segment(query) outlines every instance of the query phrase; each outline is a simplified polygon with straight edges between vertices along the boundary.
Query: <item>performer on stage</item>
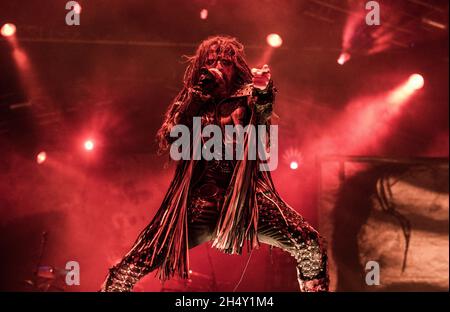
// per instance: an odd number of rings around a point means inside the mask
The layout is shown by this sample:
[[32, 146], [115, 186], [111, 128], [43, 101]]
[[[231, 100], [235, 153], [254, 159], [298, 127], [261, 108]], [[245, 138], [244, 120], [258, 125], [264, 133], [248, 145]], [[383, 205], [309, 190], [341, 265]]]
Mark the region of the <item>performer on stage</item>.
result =
[[[131, 249], [120, 262], [111, 268], [101, 291], [130, 291], [138, 280], [153, 270], [158, 270], [160, 279], [167, 280], [175, 274], [183, 278], [189, 278], [189, 249], [211, 240], [214, 247], [231, 254], [241, 254], [244, 245], [251, 249], [265, 243], [278, 247], [288, 252], [295, 258], [297, 274], [300, 290], [309, 292], [328, 291], [329, 284], [326, 249], [319, 233], [306, 222], [303, 217], [287, 204], [277, 193], [269, 172], [259, 170], [260, 160], [252, 160], [244, 153], [244, 160], [197, 160], [193, 159], [177, 161], [175, 176], [155, 217], [141, 233]], [[166, 151], [176, 139], [169, 134], [175, 125], [185, 125], [192, 130], [194, 117], [201, 117], [201, 126], [217, 125], [224, 129], [225, 125], [269, 125], [276, 93], [267, 64], [261, 69], [250, 70], [244, 58], [244, 46], [234, 38], [223, 36], [216, 36], [207, 39], [200, 44], [195, 55], [189, 58], [182, 89], [168, 108], [163, 125], [158, 132], [158, 140], [161, 151]], [[244, 152], [249, 148], [249, 131], [244, 140]]]

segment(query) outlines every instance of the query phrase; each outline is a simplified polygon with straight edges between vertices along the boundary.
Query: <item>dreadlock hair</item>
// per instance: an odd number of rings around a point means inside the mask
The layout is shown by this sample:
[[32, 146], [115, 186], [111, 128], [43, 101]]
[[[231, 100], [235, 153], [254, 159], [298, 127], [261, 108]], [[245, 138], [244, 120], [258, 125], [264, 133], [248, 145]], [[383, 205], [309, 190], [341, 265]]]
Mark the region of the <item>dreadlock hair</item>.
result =
[[163, 124], [158, 131], [156, 137], [159, 149], [159, 153], [166, 151], [170, 144], [170, 132], [172, 128], [182, 118], [181, 113], [182, 115], [191, 100], [189, 89], [193, 88], [198, 82], [200, 74], [200, 70], [205, 64], [208, 53], [213, 45], [217, 50], [229, 54], [232, 58], [234, 65], [234, 76], [231, 82], [231, 91], [235, 92], [241, 87], [246, 84], [251, 83], [252, 79], [251, 71], [245, 60], [244, 47], [237, 39], [229, 36], [224, 36], [220, 35], [207, 38], [199, 46], [194, 56], [185, 56], [188, 65], [185, 71], [183, 79], [183, 88], [174, 99], [166, 111]]

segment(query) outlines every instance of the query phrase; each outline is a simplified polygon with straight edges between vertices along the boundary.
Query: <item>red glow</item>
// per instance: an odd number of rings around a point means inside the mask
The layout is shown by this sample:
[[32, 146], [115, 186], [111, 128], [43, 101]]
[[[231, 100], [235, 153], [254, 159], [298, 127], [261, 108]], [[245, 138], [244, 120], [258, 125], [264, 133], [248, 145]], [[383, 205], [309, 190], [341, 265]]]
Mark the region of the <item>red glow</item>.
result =
[[200, 18], [203, 20], [207, 19], [208, 15], [208, 10], [206, 9], [202, 9], [200, 12]]
[[364, 16], [359, 8], [352, 8], [352, 10], [354, 14], [348, 14], [347, 17], [344, 28], [342, 36], [342, 47], [344, 51], [347, 51], [352, 48], [352, 40], [354, 36], [356, 31], [361, 24], [361, 23], [364, 18]]
[[16, 31], [16, 26], [14, 24], [10, 23], [7, 23], [3, 25], [0, 32], [1, 32], [2, 35], [6, 37], [9, 37], [14, 35]]
[[270, 34], [266, 37], [266, 39], [267, 43], [272, 47], [277, 48], [281, 46], [283, 42], [282, 38], [278, 34], [274, 33]]
[[18, 47], [13, 50], [13, 56], [19, 69], [22, 71], [21, 75], [28, 77], [30, 77], [30, 68], [28, 58], [26, 54], [21, 48]]
[[[411, 98], [424, 84], [423, 77], [418, 74], [414, 74], [391, 90], [375, 95], [357, 98], [348, 104], [346, 111], [333, 122], [328, 128], [323, 136], [303, 148], [306, 154], [354, 154], [371, 153], [371, 151], [376, 150], [379, 144], [383, 144], [384, 140], [387, 136], [391, 135], [393, 130], [392, 123], [394, 119], [402, 114]], [[348, 131], [350, 124], [353, 131]]]
[[42, 164], [46, 160], [47, 156], [46, 152], [44, 151], [42, 151], [37, 155], [36, 160], [38, 164]]
[[[349, 13], [346, 20], [342, 36], [342, 48], [345, 52], [356, 48], [360, 45], [364, 45], [365, 39], [361, 35], [361, 28], [366, 26], [366, 15], [367, 11], [361, 9], [361, 5], [362, 1], [348, 1], [348, 7]], [[369, 55], [377, 54], [390, 48], [394, 43], [394, 33], [392, 27], [387, 26], [388, 24], [395, 25], [399, 23], [398, 19], [399, 13], [384, 5], [383, 18], [386, 22], [374, 28], [370, 31], [371, 35], [371, 47], [359, 52]]]
[[290, 169], [294, 170], [298, 169], [298, 163], [296, 161], [292, 161], [290, 164]]
[[95, 145], [93, 141], [94, 140], [89, 140], [91, 139], [87, 140], [84, 143], [84, 147], [87, 151], [91, 151], [93, 150]]

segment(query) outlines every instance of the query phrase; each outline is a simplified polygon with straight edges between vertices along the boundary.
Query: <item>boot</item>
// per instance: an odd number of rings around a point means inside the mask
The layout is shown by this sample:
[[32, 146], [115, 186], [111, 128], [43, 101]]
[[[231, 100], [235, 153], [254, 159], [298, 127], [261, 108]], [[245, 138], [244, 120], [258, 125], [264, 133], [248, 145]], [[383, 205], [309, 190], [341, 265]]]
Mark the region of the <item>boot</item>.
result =
[[131, 264], [125, 264], [121, 263], [109, 269], [109, 273], [101, 287], [100, 292], [131, 292], [135, 284], [146, 274], [146, 269], [137, 267]]
[[300, 280], [299, 278], [299, 284], [301, 293], [302, 292], [328, 292], [329, 290], [329, 283], [328, 278], [316, 278], [318, 279], [306, 280], [308, 281]]

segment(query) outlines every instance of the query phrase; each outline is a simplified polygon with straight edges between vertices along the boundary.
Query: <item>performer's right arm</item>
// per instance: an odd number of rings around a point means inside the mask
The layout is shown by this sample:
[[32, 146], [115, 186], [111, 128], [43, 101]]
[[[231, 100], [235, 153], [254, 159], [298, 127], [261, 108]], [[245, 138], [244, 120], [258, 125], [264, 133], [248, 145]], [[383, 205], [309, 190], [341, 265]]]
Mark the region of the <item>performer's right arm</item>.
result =
[[170, 136], [170, 132], [175, 125], [184, 125], [191, 129], [192, 129], [193, 117], [199, 116], [201, 106], [205, 104], [211, 97], [209, 95], [205, 95], [200, 88], [188, 88], [185, 96], [182, 101], [175, 102], [170, 112], [170, 116], [166, 122], [166, 139], [169, 144], [171, 144], [178, 138]]
[[184, 124], [191, 127], [193, 121], [193, 117], [199, 116], [201, 106], [205, 104], [211, 97], [209, 95], [205, 95], [197, 86], [193, 88], [189, 88], [187, 98], [185, 102], [180, 104], [180, 108], [175, 115], [175, 119], [176, 123], [180, 124]]

